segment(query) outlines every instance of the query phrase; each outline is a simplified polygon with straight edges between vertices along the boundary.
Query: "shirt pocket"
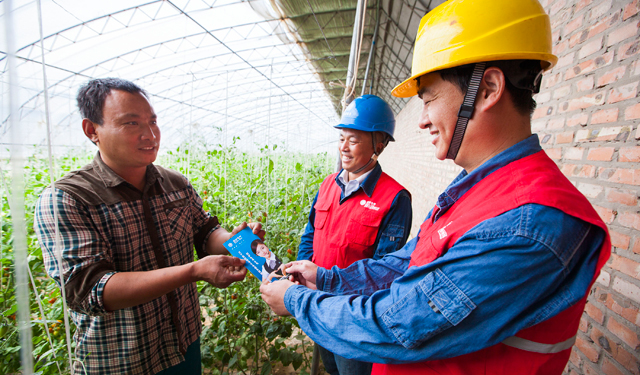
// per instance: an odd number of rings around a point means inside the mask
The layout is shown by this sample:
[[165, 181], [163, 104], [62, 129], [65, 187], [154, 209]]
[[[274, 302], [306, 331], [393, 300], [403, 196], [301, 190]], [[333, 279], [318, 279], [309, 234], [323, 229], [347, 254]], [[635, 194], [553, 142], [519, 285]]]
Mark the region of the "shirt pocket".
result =
[[328, 218], [331, 206], [331, 202], [332, 201], [328, 200], [324, 202], [317, 202], [314, 207], [315, 211], [314, 228], [316, 230], [323, 229]]
[[172, 236], [178, 241], [182, 240], [186, 236], [190, 233], [189, 226], [190, 228], [190, 208], [188, 198], [184, 197], [167, 203], [163, 205], [167, 218]]
[[476, 306], [439, 268], [425, 276], [425, 277], [404, 296], [391, 306], [382, 316], [382, 320], [400, 343], [407, 349], [413, 349], [432, 337], [458, 324], [474, 310]]
[[348, 225], [346, 234], [349, 242], [365, 246], [372, 246], [376, 239], [377, 235], [383, 216], [383, 212], [371, 210], [366, 210], [351, 218]]

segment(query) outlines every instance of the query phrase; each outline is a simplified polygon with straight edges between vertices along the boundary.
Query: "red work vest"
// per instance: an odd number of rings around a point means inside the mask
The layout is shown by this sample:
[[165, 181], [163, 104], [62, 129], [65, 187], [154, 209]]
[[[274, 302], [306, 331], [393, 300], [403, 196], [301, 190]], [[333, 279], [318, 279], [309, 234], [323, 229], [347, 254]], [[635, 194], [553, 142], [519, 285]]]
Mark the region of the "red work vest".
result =
[[340, 199], [341, 189], [334, 180], [338, 173], [327, 176], [321, 185], [315, 207], [313, 254], [312, 261], [320, 267], [327, 268], [334, 266], [345, 268], [359, 260], [372, 257], [375, 251], [374, 246], [381, 222], [389, 211], [395, 197], [404, 187], [386, 174], [383, 171], [370, 198], [360, 189], [340, 205]]
[[[601, 250], [592, 284], [609, 257], [611, 249], [607, 228], [586, 198], [564, 177], [555, 164], [544, 152], [540, 152], [513, 162], [491, 174], [474, 186], [434, 223], [436, 207], [431, 217], [422, 224], [418, 242], [409, 266], [422, 266], [441, 256], [466, 232], [481, 222], [528, 203], [533, 203], [557, 208], [565, 213], [602, 228], [607, 234]], [[400, 365], [374, 364], [372, 375], [393, 374], [427, 374], [472, 375], [482, 374], [501, 375], [546, 375], [561, 374], [568, 360], [590, 288], [582, 300], [555, 316], [534, 326], [523, 330], [499, 344], [468, 354], [448, 359]]]

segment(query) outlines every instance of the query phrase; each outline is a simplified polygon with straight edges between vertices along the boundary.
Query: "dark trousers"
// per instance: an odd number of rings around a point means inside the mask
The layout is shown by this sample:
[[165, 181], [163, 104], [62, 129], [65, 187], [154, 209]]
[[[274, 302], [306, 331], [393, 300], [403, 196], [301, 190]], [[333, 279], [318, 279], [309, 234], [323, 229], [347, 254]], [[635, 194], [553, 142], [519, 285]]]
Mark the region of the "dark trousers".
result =
[[157, 375], [202, 375], [201, 361], [200, 340], [199, 337], [196, 341], [190, 344], [185, 355], [185, 361], [164, 370], [160, 371]]
[[325, 369], [330, 375], [371, 375], [372, 363], [364, 362], [351, 359], [347, 359], [331, 352], [320, 346], [318, 346], [320, 355], [322, 359]]

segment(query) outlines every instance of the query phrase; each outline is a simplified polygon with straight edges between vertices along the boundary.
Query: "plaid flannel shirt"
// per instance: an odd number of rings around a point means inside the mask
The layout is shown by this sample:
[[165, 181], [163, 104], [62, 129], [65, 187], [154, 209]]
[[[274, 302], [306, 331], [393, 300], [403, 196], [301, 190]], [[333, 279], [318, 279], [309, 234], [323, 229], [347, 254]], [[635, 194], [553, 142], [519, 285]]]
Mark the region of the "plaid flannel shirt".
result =
[[[141, 192], [112, 171], [101, 159], [98, 153], [91, 164], [67, 175], [56, 182], [55, 201], [59, 212], [58, 229], [60, 233], [62, 252], [62, 265], [67, 302], [71, 310], [71, 316], [77, 328], [74, 338], [76, 345], [76, 357], [82, 361], [88, 374], [144, 374], [155, 373], [184, 361], [185, 349], [198, 338], [201, 332], [199, 302], [195, 283], [183, 286], [168, 294], [144, 304], [111, 312], [105, 310], [103, 299], [104, 286], [115, 272], [144, 271], [189, 263], [194, 260], [194, 241], [200, 257], [207, 237], [217, 226], [217, 220], [202, 209], [202, 201], [185, 177], [176, 172], [152, 165], [147, 166], [145, 189]], [[53, 190], [49, 187], [41, 195], [36, 206], [34, 225], [43, 253], [46, 268], [49, 275], [60, 285], [60, 273], [54, 253], [55, 231]], [[82, 364], [75, 362], [74, 373], [84, 373]]]

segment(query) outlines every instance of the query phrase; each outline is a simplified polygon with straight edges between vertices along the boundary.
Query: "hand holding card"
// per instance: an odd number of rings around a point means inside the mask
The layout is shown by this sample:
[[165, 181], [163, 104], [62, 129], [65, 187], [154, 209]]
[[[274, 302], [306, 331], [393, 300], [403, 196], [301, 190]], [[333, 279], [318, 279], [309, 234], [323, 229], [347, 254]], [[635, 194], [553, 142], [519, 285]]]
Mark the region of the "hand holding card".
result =
[[233, 256], [246, 260], [245, 266], [254, 276], [260, 280], [264, 280], [270, 274], [275, 271], [275, 275], [280, 276], [284, 276], [281, 269], [282, 263], [280, 259], [269, 249], [259, 237], [252, 232], [251, 228], [245, 228], [223, 244], [225, 247]]

